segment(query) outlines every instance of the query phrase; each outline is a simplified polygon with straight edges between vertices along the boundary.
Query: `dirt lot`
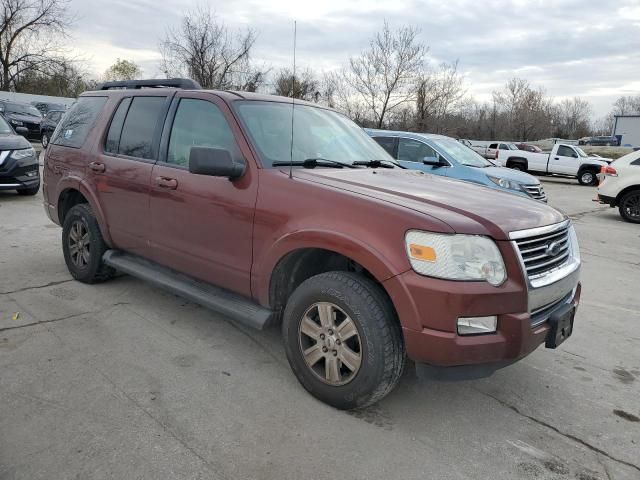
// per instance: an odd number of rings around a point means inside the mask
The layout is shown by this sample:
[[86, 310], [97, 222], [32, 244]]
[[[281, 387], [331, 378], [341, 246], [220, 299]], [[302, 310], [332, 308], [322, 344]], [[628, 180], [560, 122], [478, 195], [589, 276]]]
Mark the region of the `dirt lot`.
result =
[[410, 367], [398, 389], [378, 405], [357, 413], [341, 413], [314, 400], [301, 388], [289, 370], [276, 328], [263, 333], [243, 329], [201, 308], [125, 275], [103, 285], [87, 286], [70, 280], [60, 250], [60, 230], [45, 218], [41, 197], [26, 198], [5, 192], [0, 199], [0, 479], [255, 479], [426, 479], [640, 479], [640, 263], [640, 227], [622, 222], [616, 211], [592, 203], [594, 188], [579, 187], [574, 181], [547, 179], [545, 183], [552, 204], [572, 215], [580, 237], [583, 261], [583, 297], [573, 337], [556, 351], [540, 348], [528, 358], [483, 380], [441, 384], [420, 379]]

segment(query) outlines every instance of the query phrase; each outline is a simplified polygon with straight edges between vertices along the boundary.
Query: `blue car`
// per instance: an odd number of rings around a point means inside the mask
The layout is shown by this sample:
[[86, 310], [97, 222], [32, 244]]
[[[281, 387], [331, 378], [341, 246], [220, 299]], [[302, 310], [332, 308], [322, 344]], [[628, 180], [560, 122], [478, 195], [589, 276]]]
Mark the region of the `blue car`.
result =
[[541, 201], [546, 202], [547, 198], [542, 186], [538, 179], [526, 173], [520, 171], [499, 167], [484, 158], [466, 146], [452, 138], [439, 135], [369, 129], [364, 130], [375, 140], [395, 159], [402, 165], [409, 168], [483, 185], [503, 191], [517, 194]]

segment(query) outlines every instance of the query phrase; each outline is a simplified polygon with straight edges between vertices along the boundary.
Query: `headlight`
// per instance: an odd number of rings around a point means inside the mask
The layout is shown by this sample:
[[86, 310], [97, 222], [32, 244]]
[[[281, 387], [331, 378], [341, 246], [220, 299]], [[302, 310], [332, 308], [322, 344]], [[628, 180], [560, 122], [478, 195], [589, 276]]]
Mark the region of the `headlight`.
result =
[[428, 276], [451, 280], [486, 281], [492, 285], [499, 286], [506, 280], [506, 271], [502, 257], [495, 242], [487, 237], [472, 235], [450, 234], [441, 234], [414, 230], [407, 232], [405, 239], [407, 253], [412, 267], [417, 273]]
[[24, 125], [22, 121], [16, 120], [11, 118], [10, 123], [16, 126], [22, 126]]
[[521, 187], [520, 183], [503, 178], [488, 176], [491, 181], [503, 188], [508, 189], [518, 190], [522, 190]]
[[10, 157], [11, 158], [15, 160], [20, 160], [29, 157], [35, 157], [35, 151], [33, 147], [30, 147], [25, 149], [15, 150], [13, 151]]

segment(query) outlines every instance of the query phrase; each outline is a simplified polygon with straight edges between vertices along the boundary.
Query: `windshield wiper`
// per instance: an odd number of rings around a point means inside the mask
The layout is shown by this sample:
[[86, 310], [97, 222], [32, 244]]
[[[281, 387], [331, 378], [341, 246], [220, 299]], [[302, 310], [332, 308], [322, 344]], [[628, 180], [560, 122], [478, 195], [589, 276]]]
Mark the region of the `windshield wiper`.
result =
[[301, 166], [305, 168], [314, 168], [318, 166], [331, 166], [339, 168], [355, 168], [352, 164], [346, 163], [341, 162], [333, 160], [321, 158], [309, 158], [302, 161], [276, 161], [272, 163], [272, 166]]
[[365, 166], [371, 168], [393, 168], [397, 167], [403, 169], [408, 169], [404, 166], [391, 160], [370, 160], [366, 161], [357, 161], [352, 164], [358, 166]]

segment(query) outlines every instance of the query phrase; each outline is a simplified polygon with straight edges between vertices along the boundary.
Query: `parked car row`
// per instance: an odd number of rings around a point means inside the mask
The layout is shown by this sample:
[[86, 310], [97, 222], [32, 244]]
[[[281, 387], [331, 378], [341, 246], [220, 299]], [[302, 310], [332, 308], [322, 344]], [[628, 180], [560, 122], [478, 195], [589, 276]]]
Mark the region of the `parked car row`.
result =
[[345, 116], [317, 104], [246, 92], [205, 91], [188, 79], [109, 82], [93, 92], [85, 92], [62, 119], [44, 154], [44, 208], [51, 220], [62, 227], [62, 253], [72, 277], [86, 283], [106, 281], [117, 271], [134, 275], [218, 311], [232, 320], [257, 329], [280, 322], [287, 359], [300, 384], [318, 399], [341, 409], [361, 408], [376, 402], [393, 390], [400, 378], [407, 358], [429, 365], [441, 374], [484, 376], [531, 353], [542, 344], [554, 349], [571, 336], [581, 291], [579, 278], [581, 263], [576, 233], [568, 217], [521, 189], [523, 185], [540, 185], [526, 174], [498, 168], [449, 138], [363, 130]]
[[0, 115], [14, 128], [16, 132], [31, 140], [37, 140], [42, 141], [44, 148], [47, 145], [53, 131], [64, 114], [66, 110], [65, 105], [42, 102], [38, 102], [33, 105], [29, 104], [4, 100], [0, 100]]

